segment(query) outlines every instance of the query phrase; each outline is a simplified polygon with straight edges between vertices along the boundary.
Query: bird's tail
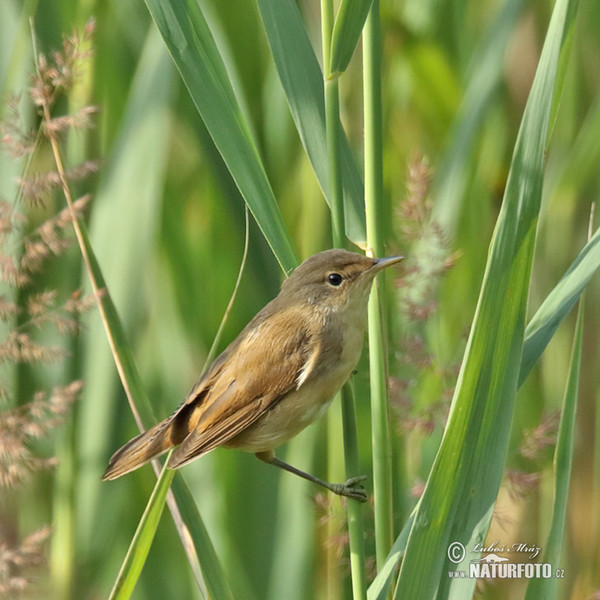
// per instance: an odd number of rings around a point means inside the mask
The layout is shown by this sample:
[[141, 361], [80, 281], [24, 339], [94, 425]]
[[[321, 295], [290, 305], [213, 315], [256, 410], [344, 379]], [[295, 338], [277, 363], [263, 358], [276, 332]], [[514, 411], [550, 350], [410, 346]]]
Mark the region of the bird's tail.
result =
[[174, 420], [170, 418], [159, 423], [147, 431], [135, 437], [113, 454], [101, 480], [113, 480], [138, 468], [168, 450], [181, 441], [174, 435]]

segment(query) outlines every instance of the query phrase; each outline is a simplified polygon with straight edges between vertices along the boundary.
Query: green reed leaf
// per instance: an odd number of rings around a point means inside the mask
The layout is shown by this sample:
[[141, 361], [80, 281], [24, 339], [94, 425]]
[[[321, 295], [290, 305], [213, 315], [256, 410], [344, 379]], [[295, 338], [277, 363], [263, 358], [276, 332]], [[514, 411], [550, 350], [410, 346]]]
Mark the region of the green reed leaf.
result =
[[148, 8], [166, 44], [197, 109], [248, 206], [277, 259], [285, 272], [291, 271], [298, 263], [292, 244], [250, 131], [241, 111], [223, 61], [207, 23], [196, 0], [145, 0]]
[[[294, 0], [257, 0], [266, 35], [287, 100], [299, 135], [327, 202], [331, 206], [326, 137], [323, 75], [297, 6]], [[346, 136], [341, 135], [341, 165], [344, 195], [345, 230], [348, 238], [355, 243], [361, 245], [366, 241], [363, 190], [362, 179]]]
[[368, 14], [373, 0], [342, 0], [335, 21], [332, 36], [331, 45], [330, 74], [340, 73], [346, 70], [358, 43]]
[[[454, 594], [469, 598], [474, 590], [475, 580], [448, 578], [448, 571], [462, 568], [474, 557], [468, 552], [478, 542], [483, 542], [488, 529], [503, 472], [518, 380], [524, 338], [526, 305], [541, 198], [545, 152], [556, 85], [559, 59], [564, 43], [573, 24], [576, 3], [559, 0], [556, 4], [515, 147], [502, 207], [490, 246], [483, 284], [444, 436], [424, 492], [419, 503], [401, 567], [395, 597], [426, 598], [443, 598]], [[450, 561], [447, 551], [451, 543], [461, 543], [467, 551], [458, 565]]]

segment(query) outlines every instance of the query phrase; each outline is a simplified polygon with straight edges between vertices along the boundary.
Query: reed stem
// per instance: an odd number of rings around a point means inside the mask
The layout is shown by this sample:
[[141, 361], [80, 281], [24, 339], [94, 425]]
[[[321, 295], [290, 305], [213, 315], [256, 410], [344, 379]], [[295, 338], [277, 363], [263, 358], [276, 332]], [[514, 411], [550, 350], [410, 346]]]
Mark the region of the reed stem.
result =
[[[384, 295], [383, 279], [379, 278], [373, 285], [368, 308], [368, 331], [372, 427], [373, 474], [376, 547], [376, 558], [378, 569], [382, 566], [393, 541], [392, 518], [391, 454], [385, 347], [385, 320], [381, 302]], [[382, 256], [384, 252], [381, 233], [382, 227], [383, 184], [381, 70], [381, 31], [378, 0], [373, 1], [363, 32], [364, 145], [365, 181], [365, 201], [368, 250], [375, 256]]]
[[[324, 91], [329, 182], [329, 196], [332, 218], [332, 240], [335, 247], [344, 248], [346, 244], [341, 161], [341, 130], [338, 77], [331, 74], [330, 64], [331, 46], [331, 39], [334, 21], [332, 0], [321, 0], [323, 53]], [[352, 587], [354, 600], [366, 599], [366, 587], [364, 533], [361, 504], [356, 501], [348, 500], [347, 507], [348, 530], [350, 550]], [[354, 401], [350, 386], [346, 384], [341, 392], [342, 422], [344, 445], [345, 469], [347, 478], [359, 475], [359, 460]]]

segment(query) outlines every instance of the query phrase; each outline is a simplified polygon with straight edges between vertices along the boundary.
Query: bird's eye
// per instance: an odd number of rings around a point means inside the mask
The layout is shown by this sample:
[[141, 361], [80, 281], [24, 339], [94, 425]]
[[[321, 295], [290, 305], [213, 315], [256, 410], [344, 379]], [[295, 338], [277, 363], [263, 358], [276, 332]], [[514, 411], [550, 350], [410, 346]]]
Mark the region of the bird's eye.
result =
[[329, 274], [327, 279], [330, 285], [334, 286], [335, 287], [340, 286], [343, 280], [343, 279], [341, 275], [337, 273], [332, 273], [330, 274]]

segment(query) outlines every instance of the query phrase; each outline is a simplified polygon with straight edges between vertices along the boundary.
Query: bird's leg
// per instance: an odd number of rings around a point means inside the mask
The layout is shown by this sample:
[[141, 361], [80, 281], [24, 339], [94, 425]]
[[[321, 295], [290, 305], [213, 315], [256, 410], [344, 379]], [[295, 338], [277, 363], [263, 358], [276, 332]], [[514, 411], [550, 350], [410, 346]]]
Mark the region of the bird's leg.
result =
[[330, 483], [290, 465], [274, 456], [273, 452], [260, 452], [255, 455], [262, 461], [280, 468], [321, 486], [338, 495], [345, 496], [363, 502], [367, 502], [367, 496], [365, 491], [360, 484], [368, 478], [365, 476], [361, 476], [350, 478], [344, 483]]

